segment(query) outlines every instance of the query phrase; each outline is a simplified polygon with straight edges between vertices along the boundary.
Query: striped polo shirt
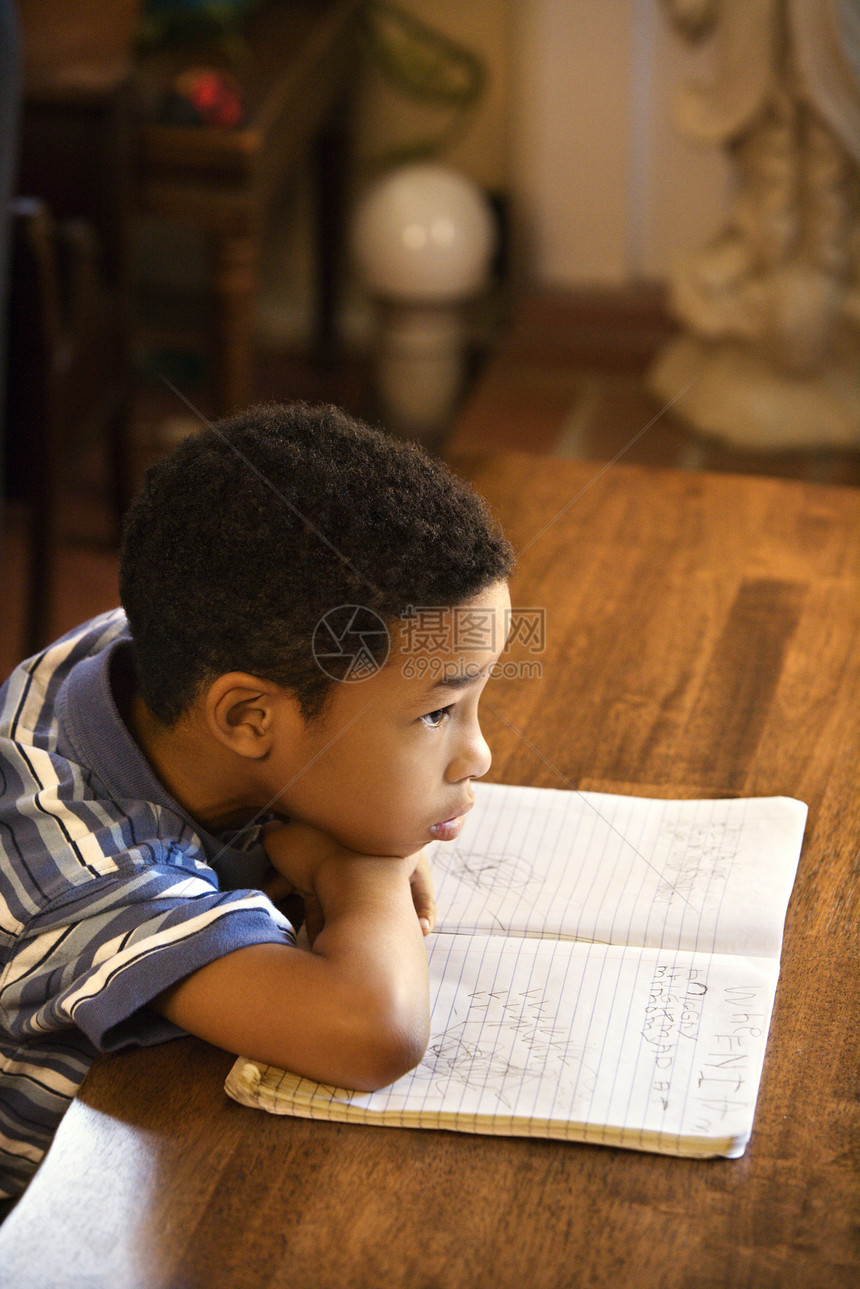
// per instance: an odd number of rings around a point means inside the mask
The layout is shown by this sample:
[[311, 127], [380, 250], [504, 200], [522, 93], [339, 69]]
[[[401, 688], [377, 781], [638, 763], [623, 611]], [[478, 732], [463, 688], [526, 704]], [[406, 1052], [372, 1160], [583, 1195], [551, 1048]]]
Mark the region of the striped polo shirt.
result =
[[17, 668], [0, 691], [0, 1197], [17, 1195], [26, 1185], [97, 1052], [157, 1043], [183, 1032], [146, 1005], [166, 987], [223, 955], [250, 944], [296, 942], [289, 922], [259, 890], [268, 867], [258, 825], [232, 837], [210, 835], [165, 791], [131, 736], [117, 709], [110, 678], [127, 668], [131, 643], [124, 614], [117, 610], [89, 621]]

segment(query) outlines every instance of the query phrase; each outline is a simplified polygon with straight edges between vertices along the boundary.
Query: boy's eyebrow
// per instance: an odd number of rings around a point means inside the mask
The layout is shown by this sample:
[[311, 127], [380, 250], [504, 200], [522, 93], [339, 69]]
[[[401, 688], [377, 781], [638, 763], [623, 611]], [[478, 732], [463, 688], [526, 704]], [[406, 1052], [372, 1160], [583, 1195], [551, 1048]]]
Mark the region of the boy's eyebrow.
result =
[[428, 692], [432, 693], [437, 690], [447, 688], [458, 690], [466, 687], [482, 677], [483, 672], [481, 668], [468, 672], [458, 671], [442, 676], [430, 686]]

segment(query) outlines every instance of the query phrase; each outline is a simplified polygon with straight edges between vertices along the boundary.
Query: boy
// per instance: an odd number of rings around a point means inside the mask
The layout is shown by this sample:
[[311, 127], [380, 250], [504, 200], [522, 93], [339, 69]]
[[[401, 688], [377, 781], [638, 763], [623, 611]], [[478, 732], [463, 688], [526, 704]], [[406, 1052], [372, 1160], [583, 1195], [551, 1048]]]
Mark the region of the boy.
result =
[[[440, 636], [419, 667], [406, 668], [409, 610], [416, 605], [505, 618], [511, 550], [473, 491], [412, 445], [394, 442], [332, 408], [262, 407], [200, 432], [151, 469], [127, 519], [120, 561], [121, 609], [87, 623], [15, 670], [0, 695], [0, 1196], [23, 1190], [97, 1051], [158, 1042], [183, 1032], [327, 1083], [371, 1090], [392, 1081], [421, 1060], [428, 1037], [427, 961], [422, 938], [431, 928], [435, 909], [424, 844], [454, 838], [471, 803], [471, 784], [491, 763], [477, 720], [478, 700], [505, 634], [462, 650]], [[302, 897], [309, 947], [297, 947], [294, 926], [271, 900]]]

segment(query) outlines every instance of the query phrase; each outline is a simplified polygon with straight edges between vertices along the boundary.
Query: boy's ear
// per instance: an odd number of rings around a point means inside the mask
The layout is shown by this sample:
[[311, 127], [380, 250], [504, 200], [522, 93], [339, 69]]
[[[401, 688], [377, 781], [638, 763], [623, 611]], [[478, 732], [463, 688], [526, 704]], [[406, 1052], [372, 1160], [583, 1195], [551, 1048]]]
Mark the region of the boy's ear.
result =
[[282, 735], [284, 723], [301, 722], [301, 712], [298, 703], [292, 695], [277, 684], [246, 673], [233, 672], [220, 675], [210, 686], [205, 697], [205, 717], [210, 733], [233, 752], [250, 759], [262, 759], [270, 751], [275, 734]]

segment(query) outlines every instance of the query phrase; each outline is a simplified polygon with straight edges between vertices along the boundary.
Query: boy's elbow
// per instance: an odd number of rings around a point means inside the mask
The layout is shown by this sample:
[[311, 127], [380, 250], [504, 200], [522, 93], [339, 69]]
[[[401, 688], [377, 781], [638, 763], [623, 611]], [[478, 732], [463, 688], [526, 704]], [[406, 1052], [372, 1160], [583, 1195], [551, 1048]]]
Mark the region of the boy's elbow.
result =
[[389, 1085], [405, 1075], [419, 1064], [425, 1053], [429, 1039], [429, 1015], [427, 1010], [410, 1006], [400, 1007], [390, 1004], [379, 1008], [371, 1008], [365, 1016], [364, 1032], [358, 1039], [354, 1076], [349, 1085], [360, 1091], [374, 1091]]
[[373, 1085], [365, 1090], [375, 1090], [390, 1085], [408, 1073], [418, 1065], [424, 1056], [429, 1038], [427, 1033], [418, 1034], [413, 1032], [405, 1034], [398, 1032], [387, 1037], [378, 1047], [368, 1071], [369, 1082]]

